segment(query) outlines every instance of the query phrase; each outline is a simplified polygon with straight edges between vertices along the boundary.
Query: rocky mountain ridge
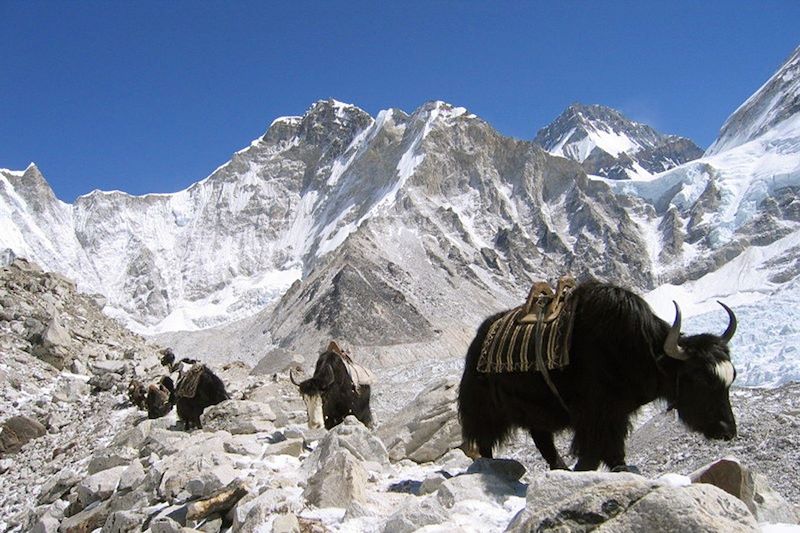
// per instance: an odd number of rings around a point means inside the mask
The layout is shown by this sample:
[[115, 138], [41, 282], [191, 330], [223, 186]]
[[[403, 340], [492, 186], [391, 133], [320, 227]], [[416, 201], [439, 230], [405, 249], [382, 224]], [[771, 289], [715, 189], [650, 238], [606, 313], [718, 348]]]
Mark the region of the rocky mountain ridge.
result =
[[549, 125], [539, 130], [533, 141], [551, 154], [567, 158], [580, 163], [587, 174], [616, 180], [639, 179], [649, 179], [659, 173], [700, 157], [704, 152], [690, 140], [679, 136], [662, 134], [647, 125], [629, 120], [618, 111], [601, 105], [585, 105], [576, 103], [571, 105]]
[[[247, 359], [253, 364], [276, 349], [310, 356], [333, 336], [367, 350], [378, 364], [462, 354], [476, 325], [489, 313], [519, 304], [533, 280], [554, 279], [568, 271], [580, 279], [596, 277], [644, 292], [657, 311], [670, 320], [674, 298], [689, 316], [718, 310], [718, 298], [738, 310], [791, 289], [800, 271], [795, 257], [800, 244], [797, 190], [800, 186], [798, 114], [784, 113], [765, 133], [747, 143], [681, 165], [645, 180], [615, 180], [588, 175], [578, 162], [550, 155], [534, 143], [505, 137], [466, 109], [431, 101], [410, 114], [391, 108], [373, 117], [354, 106], [331, 100], [315, 103], [302, 117], [276, 118], [266, 133], [205, 179], [179, 193], [134, 197], [121, 193], [93, 192], [70, 206], [57, 202], [35, 166], [23, 172], [0, 171], [0, 211], [4, 224], [0, 242], [14, 254], [33, 257], [48, 267], [77, 277], [81, 288], [107, 294], [106, 312], [149, 334], [228, 323], [222, 330], [163, 337], [166, 342], [199, 348], [201, 356], [223, 360]], [[779, 109], [791, 110], [792, 92], [770, 92]], [[775, 76], [785, 81], [794, 76], [793, 60]], [[212, 340], [205, 344], [189, 340], [192, 335]], [[646, 139], [650, 131], [643, 127], [636, 137]], [[791, 317], [785, 316], [781, 325], [791, 329]], [[790, 81], [767, 85], [792, 88]], [[742, 373], [748, 384], [760, 384]]]

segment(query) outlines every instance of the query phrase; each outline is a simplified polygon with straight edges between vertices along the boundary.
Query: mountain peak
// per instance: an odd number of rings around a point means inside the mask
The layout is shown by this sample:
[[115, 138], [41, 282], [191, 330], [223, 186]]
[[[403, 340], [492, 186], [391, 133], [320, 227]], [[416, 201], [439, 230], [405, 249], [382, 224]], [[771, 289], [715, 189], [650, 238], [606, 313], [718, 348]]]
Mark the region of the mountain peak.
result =
[[646, 179], [655, 174], [701, 156], [703, 152], [691, 141], [678, 137], [661, 134], [649, 126], [629, 119], [615, 109], [602, 105], [573, 103], [550, 124], [537, 133], [534, 142], [552, 154], [574, 160], [582, 164], [587, 173], [614, 179]]
[[800, 48], [798, 46], [784, 62], [777, 72], [732, 114], [721, 128], [718, 138], [706, 152], [706, 156], [716, 154], [746, 143], [773, 129], [781, 123], [800, 114]]

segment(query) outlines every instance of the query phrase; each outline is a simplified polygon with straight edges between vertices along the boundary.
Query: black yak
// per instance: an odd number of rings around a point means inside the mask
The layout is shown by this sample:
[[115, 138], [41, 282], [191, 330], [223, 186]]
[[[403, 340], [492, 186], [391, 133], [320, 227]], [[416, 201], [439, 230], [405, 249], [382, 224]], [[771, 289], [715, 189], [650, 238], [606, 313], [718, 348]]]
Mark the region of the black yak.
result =
[[347, 416], [352, 414], [365, 425], [371, 428], [373, 423], [370, 405], [371, 384], [374, 378], [370, 371], [352, 361], [349, 355], [341, 349], [335, 342], [331, 342], [326, 350], [319, 357], [316, 363], [314, 376], [304, 381], [298, 383], [290, 370], [290, 380], [298, 387], [307, 409], [309, 428], [316, 428], [324, 425], [326, 429], [330, 429], [341, 423]]
[[131, 404], [142, 410], [146, 410], [146, 399], [148, 392], [148, 388], [143, 383], [136, 379], [132, 379], [128, 387], [128, 397]]
[[157, 384], [152, 384], [148, 387], [145, 402], [146, 407], [148, 414], [148, 418], [152, 419], [161, 418], [170, 412], [175, 403], [175, 389], [172, 379], [168, 376], [163, 376]]
[[[574, 431], [571, 450], [578, 459], [575, 470], [594, 470], [603, 462], [612, 470], [636, 470], [625, 465], [625, 440], [630, 429], [630, 416], [642, 406], [656, 399], [662, 399], [677, 410], [679, 418], [691, 429], [711, 439], [732, 439], [736, 434], [736, 422], [729, 402], [729, 389], [736, 375], [730, 359], [728, 344], [736, 329], [736, 318], [732, 310], [720, 302], [728, 314], [729, 324], [722, 336], [707, 334], [682, 336], [680, 310], [675, 303], [676, 317], [672, 326], [656, 316], [642, 298], [627, 290], [600, 282], [586, 282], [577, 286], [568, 297], [571, 331], [565, 336], [568, 365], [544, 373], [536, 370], [493, 372], [477, 371], [483, 345], [492, 325], [506, 313], [499, 313], [487, 319], [480, 327], [468, 350], [458, 398], [458, 406], [465, 446], [475, 447], [483, 457], [492, 457], [493, 448], [509, 437], [515, 428], [526, 429], [551, 469], [567, 469], [554, 444], [553, 433], [569, 428]], [[514, 350], [519, 351], [520, 344], [517, 339]], [[534, 339], [523, 337], [526, 342], [534, 343]]]
[[218, 404], [229, 398], [223, 382], [207, 367], [202, 363], [195, 364], [179, 378], [175, 392], [177, 415], [184, 423], [185, 430], [189, 430], [193, 427], [200, 429], [201, 425], [200, 416], [207, 407]]

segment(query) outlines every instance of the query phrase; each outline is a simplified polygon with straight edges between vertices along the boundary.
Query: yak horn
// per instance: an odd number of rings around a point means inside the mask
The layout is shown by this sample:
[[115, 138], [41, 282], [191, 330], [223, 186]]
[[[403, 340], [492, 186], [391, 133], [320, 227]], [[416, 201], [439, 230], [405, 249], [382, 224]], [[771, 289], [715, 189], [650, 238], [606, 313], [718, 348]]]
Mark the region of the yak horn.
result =
[[717, 302], [726, 310], [729, 317], [729, 324], [727, 328], [723, 334], [722, 333], [721, 339], [727, 344], [731, 339], [735, 333], [737, 326], [737, 320], [735, 315], [731, 308], [726, 305], [720, 301]]
[[677, 302], [673, 301], [675, 307], [676, 313], [674, 322], [667, 335], [664, 345], [664, 351], [666, 355], [672, 358], [683, 361], [687, 360], [688, 358], [683, 349], [679, 346], [678, 341], [680, 335], [681, 323], [681, 313]]
[[291, 383], [295, 384], [294, 385], [299, 387], [300, 383], [299, 383], [295, 380], [294, 375], [293, 373], [295, 369], [293, 368], [291, 368], [289, 372], [289, 375]]

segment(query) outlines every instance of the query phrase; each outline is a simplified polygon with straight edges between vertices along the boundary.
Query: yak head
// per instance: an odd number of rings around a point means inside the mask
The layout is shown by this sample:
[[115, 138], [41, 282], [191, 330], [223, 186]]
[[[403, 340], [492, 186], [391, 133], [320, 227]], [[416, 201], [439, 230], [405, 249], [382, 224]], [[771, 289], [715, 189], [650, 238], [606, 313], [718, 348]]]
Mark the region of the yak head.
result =
[[306, 406], [308, 418], [308, 426], [312, 429], [318, 428], [324, 426], [323, 401], [324, 396], [334, 383], [334, 373], [330, 365], [317, 365], [314, 376], [299, 383], [294, 377], [293, 370], [290, 370], [290, 381], [298, 387], [302, 398]]
[[148, 413], [148, 417], [152, 419], [163, 417], [171, 410], [175, 402], [175, 391], [173, 382], [169, 376], [163, 376], [157, 384], [152, 384], [148, 387], [145, 402]]
[[701, 433], [707, 438], [729, 440], [736, 436], [736, 422], [730, 404], [729, 389], [736, 376], [736, 372], [731, 360], [728, 344], [735, 332], [737, 325], [736, 317], [731, 309], [721, 302], [717, 302], [728, 312], [729, 322], [728, 327], [722, 335], [702, 334], [681, 337], [681, 312], [676, 302], [676, 314], [675, 321], [670, 329], [664, 344], [664, 353], [669, 357], [678, 361], [673, 394], [671, 400], [678, 413], [680, 419], [691, 429]]

